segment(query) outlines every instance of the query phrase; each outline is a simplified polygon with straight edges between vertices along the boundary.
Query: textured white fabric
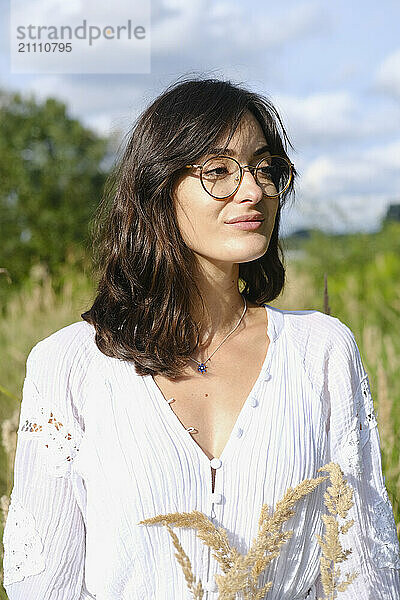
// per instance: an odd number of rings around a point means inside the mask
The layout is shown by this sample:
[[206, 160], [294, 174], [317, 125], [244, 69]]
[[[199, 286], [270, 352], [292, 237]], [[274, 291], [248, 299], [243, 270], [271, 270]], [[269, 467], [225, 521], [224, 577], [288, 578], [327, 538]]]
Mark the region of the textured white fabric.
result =
[[[354, 505], [347, 516], [356, 522], [341, 539], [343, 548], [352, 548], [352, 555], [340, 566], [343, 574], [357, 570], [359, 577], [338, 597], [342, 600], [400, 600], [400, 555], [393, 513], [383, 479], [378, 430], [369, 384], [353, 334], [341, 320], [317, 311], [285, 311], [266, 305], [270, 343], [262, 369], [240, 413], [219, 461], [210, 461], [174, 413], [151, 376], [138, 377], [133, 364], [103, 355], [95, 345], [95, 328], [83, 321], [66, 326], [34, 345], [27, 359], [10, 507], [4, 534], [4, 585], [10, 600], [185, 600], [191, 598], [168, 531], [163, 525], [138, 525], [139, 521], [159, 514], [199, 510], [227, 531], [230, 544], [246, 553], [257, 533], [261, 506], [267, 502], [272, 511], [287, 489], [307, 478], [320, 477], [317, 469], [330, 461], [338, 462], [354, 492]], [[327, 513], [323, 497], [328, 481], [295, 504], [295, 514], [282, 528], [294, 533], [268, 567], [259, 582], [274, 581], [267, 600], [315, 600], [323, 595], [319, 573], [321, 549], [315, 534], [325, 534], [321, 514]], [[213, 574], [223, 573], [218, 562], [192, 528], [172, 527], [206, 590], [203, 600], [217, 600]], [[216, 467], [215, 490], [212, 494], [211, 465]]]

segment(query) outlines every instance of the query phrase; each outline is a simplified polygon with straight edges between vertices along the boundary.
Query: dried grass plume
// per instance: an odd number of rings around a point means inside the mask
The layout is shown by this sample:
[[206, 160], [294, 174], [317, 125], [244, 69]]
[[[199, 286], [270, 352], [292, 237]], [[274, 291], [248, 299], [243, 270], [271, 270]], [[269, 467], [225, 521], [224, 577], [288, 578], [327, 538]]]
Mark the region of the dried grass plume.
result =
[[345, 590], [358, 574], [347, 573], [345, 582], [339, 582], [340, 570], [334, 566], [338, 563], [343, 562], [352, 551], [342, 549], [339, 539], [339, 531], [344, 535], [354, 523], [350, 521], [340, 527], [335, 517], [338, 513], [344, 519], [352, 503], [353, 492], [347, 483], [339, 466], [335, 462], [322, 466], [318, 471], [327, 471], [331, 475], [302, 481], [294, 489], [288, 488], [282, 500], [278, 501], [274, 512], [270, 516], [267, 503], [262, 506], [259, 521], [258, 533], [246, 555], [240, 554], [237, 549], [229, 544], [227, 533], [223, 528], [216, 527], [208, 517], [199, 511], [169, 513], [148, 518], [138, 523], [148, 525], [161, 524], [166, 526], [177, 551], [175, 555], [183, 571], [188, 588], [192, 592], [194, 600], [202, 600], [204, 594], [202, 582], [195, 579], [190, 561], [170, 525], [195, 529], [199, 538], [213, 550], [213, 555], [220, 565], [223, 574], [216, 574], [215, 579], [218, 586], [218, 600], [235, 600], [237, 593], [241, 593], [244, 600], [263, 600], [274, 582], [268, 582], [259, 588], [258, 579], [270, 562], [279, 555], [281, 547], [293, 534], [293, 530], [282, 532], [280, 527], [296, 513], [292, 509], [295, 503], [303, 497], [312, 492], [324, 481], [330, 478], [331, 484], [324, 495], [325, 504], [330, 514], [321, 515], [326, 529], [324, 538], [317, 536], [322, 549], [321, 563], [321, 580], [326, 597], [317, 600], [330, 600], [336, 597], [335, 593]]

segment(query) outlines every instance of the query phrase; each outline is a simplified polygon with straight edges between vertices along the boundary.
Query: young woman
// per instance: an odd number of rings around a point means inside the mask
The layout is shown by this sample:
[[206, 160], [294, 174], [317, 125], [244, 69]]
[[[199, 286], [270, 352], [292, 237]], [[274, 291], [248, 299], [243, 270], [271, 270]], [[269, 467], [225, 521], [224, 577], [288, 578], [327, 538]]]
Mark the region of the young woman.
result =
[[[82, 320], [63, 328], [36, 344], [28, 355], [15, 462], [14, 484], [4, 537], [4, 584], [10, 600], [164, 600], [192, 598], [167, 528], [161, 524], [147, 526], [139, 522], [159, 514], [199, 511], [227, 532], [230, 545], [246, 554], [256, 535], [261, 508], [265, 502], [273, 510], [288, 488], [318, 476], [318, 468], [332, 461], [339, 464], [354, 493], [354, 504], [348, 515], [356, 521], [343, 537], [343, 547], [353, 550], [341, 570], [360, 574], [339, 596], [343, 600], [398, 600], [400, 596], [400, 560], [395, 521], [382, 474], [379, 436], [368, 379], [352, 331], [338, 319], [315, 310], [299, 311], [280, 310], [269, 305], [283, 290], [285, 273], [280, 254], [279, 233], [281, 209], [294, 191], [296, 170], [286, 151], [290, 143], [276, 109], [267, 98], [227, 81], [197, 78], [176, 82], [152, 103], [138, 119], [106, 189], [93, 239], [101, 272], [97, 296]], [[260, 577], [260, 587], [270, 580], [269, 600], [312, 600], [323, 596], [319, 559], [322, 553], [315, 534], [323, 535], [325, 483], [298, 502], [295, 512], [283, 528], [294, 532]], [[215, 575], [222, 573], [220, 564], [193, 528], [173, 528], [190, 560], [195, 578], [202, 580], [205, 600], [218, 599]]]

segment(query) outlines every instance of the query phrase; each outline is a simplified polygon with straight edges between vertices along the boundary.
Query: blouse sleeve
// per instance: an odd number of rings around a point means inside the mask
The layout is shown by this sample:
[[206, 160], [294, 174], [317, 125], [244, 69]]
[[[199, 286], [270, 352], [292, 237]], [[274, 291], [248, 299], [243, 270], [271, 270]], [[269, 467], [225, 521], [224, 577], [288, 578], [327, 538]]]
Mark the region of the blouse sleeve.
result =
[[3, 563], [4, 578], [3, 585], [10, 600], [77, 600], [94, 597], [85, 592], [83, 581], [85, 550], [85, 531], [83, 518], [74, 495], [70, 477], [72, 461], [79, 451], [79, 444], [82, 434], [79, 424], [68, 407], [69, 383], [62, 360], [39, 351], [42, 341], [31, 350], [26, 363], [26, 376], [24, 381], [14, 465], [14, 482], [3, 537], [4, 554]]
[[[341, 600], [400, 600], [400, 551], [393, 511], [383, 478], [378, 425], [371, 394], [368, 376], [364, 368], [358, 347], [353, 334], [347, 326], [338, 320], [339, 329], [333, 337], [326, 383], [330, 400], [330, 423], [329, 436], [330, 460], [339, 464], [348, 483], [352, 487], [354, 504], [348, 512], [346, 520], [354, 519], [354, 523], [345, 535], [340, 534], [341, 545], [345, 549], [351, 548], [352, 552], [345, 561], [337, 565], [341, 572], [341, 581], [345, 580], [345, 574], [356, 571], [360, 574], [346, 589], [338, 594]], [[322, 591], [320, 577], [318, 589]], [[345, 522], [337, 515], [340, 524]]]

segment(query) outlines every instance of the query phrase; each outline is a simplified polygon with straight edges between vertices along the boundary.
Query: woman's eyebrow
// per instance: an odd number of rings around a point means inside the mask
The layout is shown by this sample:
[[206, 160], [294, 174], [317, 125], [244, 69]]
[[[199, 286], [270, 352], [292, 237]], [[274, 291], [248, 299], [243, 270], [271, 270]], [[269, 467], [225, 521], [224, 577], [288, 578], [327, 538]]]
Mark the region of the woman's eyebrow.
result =
[[[209, 154], [223, 154], [235, 157], [237, 154], [235, 151], [229, 148], [223, 149], [225, 148], [217, 147], [216, 148], [212, 148], [206, 153]], [[268, 145], [264, 145], [256, 150], [253, 154], [255, 156], [259, 155], [267, 151], [270, 149]]]

